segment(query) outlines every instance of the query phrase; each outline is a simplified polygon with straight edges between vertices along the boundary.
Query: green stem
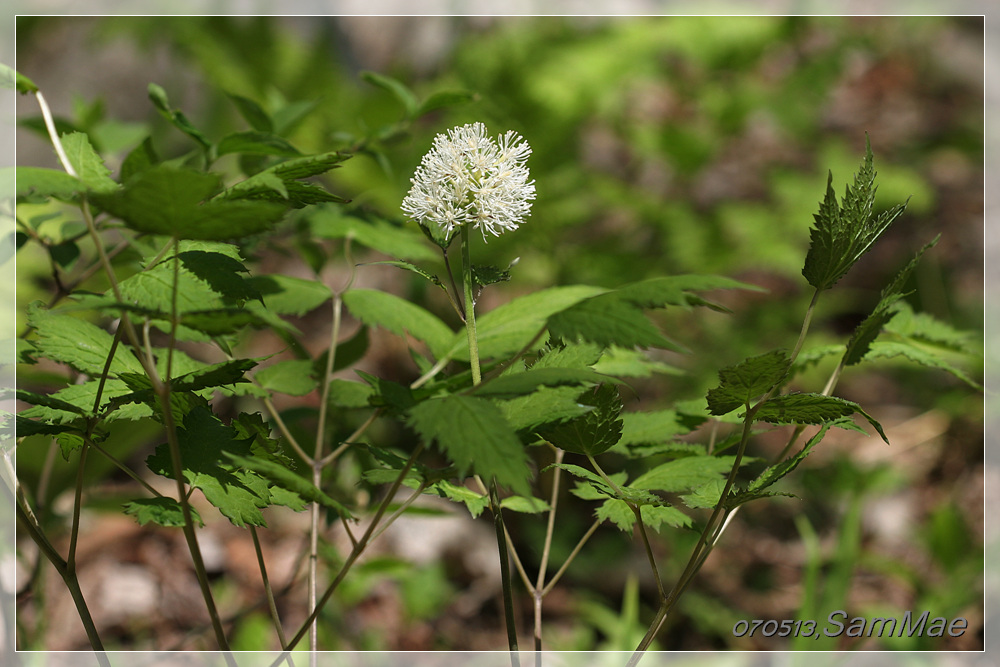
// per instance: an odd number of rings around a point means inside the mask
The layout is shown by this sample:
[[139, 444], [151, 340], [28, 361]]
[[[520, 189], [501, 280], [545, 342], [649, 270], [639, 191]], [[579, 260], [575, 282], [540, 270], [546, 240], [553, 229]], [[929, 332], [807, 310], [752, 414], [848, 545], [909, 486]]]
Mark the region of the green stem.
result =
[[497, 486], [495, 480], [491, 484], [490, 497], [494, 515], [494, 522], [497, 538], [500, 562], [504, 609], [510, 655], [512, 667], [519, 667], [516, 623], [513, 614], [513, 596], [509, 557], [505, 535], [505, 531]]
[[482, 378], [478, 350], [478, 343], [476, 331], [475, 308], [472, 283], [471, 258], [468, 226], [461, 226], [461, 245], [463, 265], [463, 282], [465, 302], [465, 317], [472, 374], [473, 386], [480, 384]]
[[369, 544], [378, 525], [420, 453], [423, 451], [423, 446], [418, 444], [390, 488], [365, 532], [357, 542], [335, 578], [330, 584], [296, 634], [289, 642], [286, 649], [269, 667], [275, 667], [287, 658], [288, 654], [301, 640], [345, 577], [347, 573]]

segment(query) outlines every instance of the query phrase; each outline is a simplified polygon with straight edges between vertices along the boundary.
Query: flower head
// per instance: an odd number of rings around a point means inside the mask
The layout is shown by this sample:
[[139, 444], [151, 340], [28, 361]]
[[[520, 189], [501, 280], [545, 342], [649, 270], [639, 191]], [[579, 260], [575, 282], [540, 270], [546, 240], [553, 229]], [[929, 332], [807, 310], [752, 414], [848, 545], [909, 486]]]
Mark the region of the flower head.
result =
[[516, 229], [530, 212], [531, 202], [535, 196], [535, 188], [525, 163], [531, 152], [530, 146], [515, 132], [509, 131], [495, 140], [486, 135], [486, 128], [481, 122], [454, 128], [435, 137], [432, 148], [423, 158], [411, 181], [412, 187], [402, 203], [402, 210], [431, 231], [433, 236], [447, 244], [457, 228], [468, 225], [480, 230], [485, 241], [487, 232], [497, 237], [504, 231]]

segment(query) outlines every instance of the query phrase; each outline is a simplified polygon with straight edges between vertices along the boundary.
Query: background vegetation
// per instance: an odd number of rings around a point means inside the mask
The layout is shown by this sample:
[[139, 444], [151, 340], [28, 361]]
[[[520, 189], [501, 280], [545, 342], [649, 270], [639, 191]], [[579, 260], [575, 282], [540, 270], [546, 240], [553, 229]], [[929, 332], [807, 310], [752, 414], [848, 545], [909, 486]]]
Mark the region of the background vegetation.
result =
[[[495, 19], [140, 17], [91, 19], [22, 17], [18, 22], [18, 68], [42, 87], [67, 126], [86, 131], [104, 156], [123, 156], [147, 135], [164, 156], [181, 155], [192, 147], [144, 98], [153, 81], [211, 137], [249, 127], [232, 96], [252, 99], [270, 112], [304, 153], [349, 149], [360, 153], [327, 176], [327, 188], [353, 201], [322, 216], [292, 218], [268, 244], [249, 248], [261, 267], [306, 278], [319, 269], [328, 285], [341, 285], [348, 274], [340, 249], [352, 219], [404, 225], [399, 207], [417, 163], [437, 131], [479, 120], [495, 132], [514, 128], [530, 142], [538, 196], [530, 219], [519, 231], [475, 248], [480, 261], [506, 266], [519, 258], [509, 281], [486, 292], [481, 310], [538, 287], [583, 282], [611, 287], [668, 273], [718, 273], [766, 287], [770, 292], [721, 295], [734, 314], [696, 313], [660, 317], [665, 331], [694, 354], [662, 353], [660, 372], [635, 379], [625, 410], [703, 396], [721, 367], [793, 338], [810, 296], [800, 274], [810, 224], [830, 168], [841, 192], [871, 136], [884, 206], [911, 198], [904, 216], [831, 294], [815, 320], [810, 346], [844, 338], [878, 301], [878, 291], [926, 241], [942, 236], [916, 269], [911, 304], [979, 337], [982, 320], [982, 20], [940, 17]], [[887, 361], [864, 373], [844, 376], [839, 394], [862, 405], [888, 428], [892, 447], [851, 433], [830, 436], [785, 485], [800, 497], [777, 499], [741, 513], [685, 598], [659, 645], [672, 649], [779, 648], [775, 640], [733, 638], [729, 629], [738, 618], [820, 618], [841, 607], [863, 614], [932, 608], [942, 615], [968, 617], [972, 631], [950, 643], [883, 644], [881, 648], [981, 648], [982, 598], [982, 402], [961, 376]], [[487, 649], [505, 645], [488, 570], [444, 551], [422, 561], [414, 553], [371, 559], [328, 609], [326, 649]], [[632, 542], [613, 527], [602, 527], [547, 606], [554, 649], [632, 649], [644, 630], [650, 582], [634, 577]], [[124, 648], [199, 648], [197, 630], [183, 614], [185, 596], [149, 572], [170, 571], [184, 555], [168, 533], [140, 529], [112, 510], [90, 507], [92, 557], [81, 564], [81, 580], [119, 563], [158, 594], [154, 613], [116, 615], [114, 588], [98, 590], [96, 615]], [[90, 250], [67, 243], [80, 229], [71, 217], [55, 215], [36, 227], [51, 249], [27, 248], [18, 257], [18, 304], [50, 300]], [[57, 621], [67, 602], [43, 582], [21, 596], [25, 647], [76, 649], [86, 640]], [[75, 470], [45, 443], [18, 449], [18, 472], [39, 494], [55, 527]], [[254, 597], [253, 578], [229, 525], [210, 523], [202, 532], [218, 545], [217, 582], [234, 610]], [[388, 267], [361, 266], [357, 285], [385, 289], [443, 315], [448, 308], [422, 281]], [[414, 380], [405, 347], [374, 333], [364, 369], [406, 383]], [[29, 99], [24, 104], [17, 163], [56, 166]], [[590, 506], [564, 514], [553, 550], [564, 556], [590, 521]], [[115, 439], [118, 457], [143, 461], [154, 444], [140, 426]], [[422, 100], [446, 90], [449, 105], [413, 120], [415, 101], [372, 71], [405, 83]], [[264, 612], [250, 611], [240, 618], [234, 648], [257, 649]], [[681, 568], [692, 537], [672, 530], [660, 538], [657, 548]], [[293, 524], [268, 531], [272, 553], [297, 553], [301, 532]], [[298, 323], [316, 350], [329, 340], [329, 316], [319, 312]], [[93, 482], [106, 499], [123, 483], [109, 466], [92, 465]], [[510, 527], [514, 538], [536, 545], [542, 526], [530, 516]], [[359, 239], [355, 262], [386, 260], [378, 240]], [[241, 342], [248, 356], [273, 352], [280, 343], [262, 334]], [[25, 368], [17, 382], [38, 389], [52, 381], [45, 368]], [[311, 406], [301, 400], [282, 405], [291, 418]], [[982, 369], [965, 364], [959, 374], [975, 382]], [[98, 273], [82, 285], [105, 290]], [[784, 442], [761, 443], [773, 457]]]

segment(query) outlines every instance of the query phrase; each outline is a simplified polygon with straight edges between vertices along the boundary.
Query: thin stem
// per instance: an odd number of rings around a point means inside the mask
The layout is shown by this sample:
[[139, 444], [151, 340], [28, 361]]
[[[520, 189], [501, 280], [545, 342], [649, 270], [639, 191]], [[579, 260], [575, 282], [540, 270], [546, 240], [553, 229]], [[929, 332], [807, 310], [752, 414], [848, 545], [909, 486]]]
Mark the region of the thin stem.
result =
[[479, 385], [482, 379], [478, 351], [478, 344], [476, 332], [475, 306], [472, 289], [471, 257], [468, 226], [462, 225], [461, 230], [461, 244], [463, 264], [463, 277], [465, 301], [465, 316], [472, 374], [472, 380], [473, 386]]
[[385, 524], [372, 535], [371, 540], [375, 540], [398, 518], [406, 511], [409, 507], [423, 492], [426, 487], [426, 481], [423, 481], [418, 487], [386, 521]]
[[[516, 623], [513, 614], [513, 597], [509, 558], [505, 533], [497, 486], [495, 480], [491, 485], [490, 493], [491, 503], [494, 514], [494, 522], [497, 538], [500, 562], [504, 609], [510, 655], [512, 667], [519, 667]], [[463, 232], [467, 228], [463, 227]]]
[[[453, 306], [463, 321], [465, 320], [465, 309], [460, 301], [458, 300], [460, 292], [457, 286], [446, 249], [442, 248], [443, 257], [445, 266], [453, 292], [455, 296], [451, 298], [451, 294], [449, 291], [449, 298]], [[463, 245], [465, 242], [465, 238], [463, 238]]]
[[424, 448], [422, 444], [416, 447], [380, 505], [366, 531], [354, 547], [335, 578], [330, 584], [307, 619], [289, 642], [286, 651], [273, 662], [270, 667], [276, 667], [306, 634], [324, 606], [333, 594], [357, 559], [367, 547], [378, 524], [409, 471]]
[[601, 520], [595, 520], [590, 527], [582, 537], [561, 566], [545, 586], [541, 593], [544, 598], [561, 578], [568, 568], [571, 563], [579, 553], [590, 538], [596, 531], [601, 524]]
[[378, 408], [369, 416], [367, 420], [363, 423], [346, 439], [342, 442], [340, 446], [321, 460], [320, 463], [324, 467], [334, 460], [344, 451], [349, 447], [357, 442], [357, 441], [382, 413], [383, 408]]
[[[269, 609], [282, 650], [287, 648], [286, 640], [278, 611], [276, 605], [274, 595], [267, 572], [266, 565], [256, 527], [251, 525], [250, 530], [260, 571]], [[288, 661], [290, 667], [295, 667], [289, 654]]]

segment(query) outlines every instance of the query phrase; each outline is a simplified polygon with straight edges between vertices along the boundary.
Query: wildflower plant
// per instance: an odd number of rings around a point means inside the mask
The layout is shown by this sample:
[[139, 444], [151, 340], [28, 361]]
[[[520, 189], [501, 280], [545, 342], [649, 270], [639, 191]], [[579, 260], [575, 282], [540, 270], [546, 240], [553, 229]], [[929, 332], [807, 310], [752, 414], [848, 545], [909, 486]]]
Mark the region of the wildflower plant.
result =
[[[720, 369], [716, 386], [701, 397], [679, 397], [674, 409], [624, 412], [621, 387], [659, 368], [646, 350], [684, 350], [649, 317], [656, 310], [725, 309], [710, 293], [760, 288], [720, 275], [661, 275], [612, 288], [580, 284], [545, 287], [477, 315], [476, 296], [505, 272], [472, 264], [471, 231], [487, 240], [524, 225], [536, 193], [527, 164], [532, 148], [514, 131], [492, 138], [479, 122], [436, 135], [400, 206], [437, 248], [414, 230], [343, 214], [348, 201], [313, 180], [352, 158], [357, 149], [303, 154], [274, 129], [285, 108], [269, 113], [248, 98], [231, 98], [253, 129], [211, 138], [170, 104], [164, 89], [150, 85], [150, 99], [165, 120], [194, 144], [183, 158], [164, 160], [148, 138], [128, 154], [116, 179], [85, 132], [58, 133], [40, 90], [26, 78], [10, 73], [20, 92], [36, 96], [62, 169], [18, 168], [19, 239], [44, 249], [60, 289], [49, 302], [30, 305], [19, 354], [25, 370], [43, 361], [66, 368], [66, 380], [48, 388], [39, 380], [16, 393], [26, 408], [16, 415], [18, 447], [50, 447], [76, 468], [68, 551], [61, 552], [37, 513], [42, 501], [14, 472], [10, 451], [3, 454], [22, 528], [65, 582], [102, 665], [109, 665], [99, 627], [87, 604], [75, 564], [89, 457], [102, 457], [136, 482], [123, 511], [138, 521], [183, 532], [217, 646], [232, 665], [231, 636], [195, 539], [211, 506], [254, 542], [280, 662], [308, 635], [310, 649], [320, 649], [316, 621], [370, 545], [424, 493], [461, 504], [474, 517], [491, 513], [502, 577], [508, 644], [515, 665], [518, 642], [514, 597], [526, 591], [533, 605], [533, 648], [543, 650], [543, 602], [600, 526], [608, 524], [634, 536], [656, 584], [656, 610], [630, 664], [653, 644], [684, 593], [742, 505], [783, 493], [774, 486], [797, 467], [833, 428], [871, 431], [887, 439], [876, 414], [833, 394], [842, 372], [873, 359], [901, 356], [977, 384], [936, 350], [966, 351], [961, 333], [904, 305], [905, 287], [927, 244], [882, 292], [878, 303], [843, 345], [807, 346], [807, 334], [821, 294], [832, 288], [903, 211], [903, 204], [874, 215], [875, 174], [870, 144], [853, 181], [840, 200], [830, 186], [816, 215], [803, 275], [815, 291], [795, 341]], [[267, 516], [309, 511], [308, 563], [294, 576], [308, 588], [296, 628], [288, 628], [282, 618], [258, 542]], [[323, 282], [324, 252], [312, 252], [314, 279], [249, 271], [256, 248], [304, 237], [336, 247], [351, 275], [342, 285]], [[392, 293], [355, 286], [356, 272], [405, 269], [446, 294], [455, 314], [440, 315]], [[412, 382], [384, 379], [358, 367], [377, 328], [406, 340]], [[592, 503], [592, 523], [557, 568], [552, 547], [560, 509], [568, 502]], [[668, 582], [654, 533], [692, 529], [699, 537], [679, 577]], [[111, 452], [123, 436], [118, 424], [155, 425], [157, 436], [140, 472]], [[505, 521], [507, 512], [542, 516], [545, 524], [534, 573]], [[53, 244], [39, 233], [35, 205], [74, 210], [81, 235]], [[750, 474], [747, 465], [753, 438], [764, 424], [788, 428], [785, 451]], [[404, 128], [424, 111], [464, 96], [419, 100], [399, 82], [371, 73], [365, 79], [397, 94], [406, 110]], [[330, 339], [324, 350], [309, 351], [295, 318], [329, 308]], [[792, 391], [793, 381], [809, 363], [834, 355], [840, 362], [820, 392]], [[59, 253], [86, 237], [94, 251], [78, 276], [64, 276]], [[285, 346], [262, 356], [242, 356], [241, 335], [267, 329]], [[397, 258], [358, 267], [358, 245]], [[273, 399], [313, 396], [309, 407], [283, 412]], [[379, 442], [381, 421], [394, 422], [405, 435], [400, 441]], [[447, 251], [459, 239], [462, 273], [454, 276]], [[240, 157], [237, 175], [215, 166], [227, 153]], [[709, 424], [732, 431], [717, 443], [698, 430]], [[359, 324], [354, 334], [343, 334], [347, 313]], [[149, 475], [173, 480], [169, 488], [148, 483]], [[333, 531], [346, 535], [347, 547], [334, 547]], [[336, 375], [353, 367], [360, 381]]]

